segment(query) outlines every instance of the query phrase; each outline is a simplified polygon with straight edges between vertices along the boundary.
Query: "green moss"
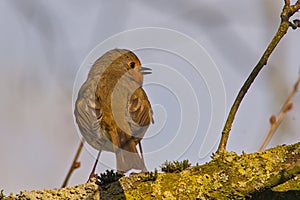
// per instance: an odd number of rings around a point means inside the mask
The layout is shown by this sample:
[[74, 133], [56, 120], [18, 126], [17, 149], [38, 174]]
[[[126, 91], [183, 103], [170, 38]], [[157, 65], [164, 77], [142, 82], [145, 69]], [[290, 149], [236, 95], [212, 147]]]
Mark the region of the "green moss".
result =
[[99, 185], [103, 185], [115, 182], [119, 180], [120, 178], [124, 176], [123, 174], [118, 172], [114, 172], [114, 170], [106, 170], [106, 172], [100, 174], [100, 176], [97, 176], [97, 181], [95, 182]]
[[186, 169], [191, 166], [191, 165], [188, 160], [184, 160], [182, 161], [175, 161], [169, 162], [171, 161], [165, 161], [161, 166], [161, 170], [164, 172], [171, 173], [175, 173], [173, 172], [177, 173], [182, 171]]
[[149, 181], [155, 181], [157, 178], [158, 172], [159, 171], [155, 168], [154, 172], [151, 172], [147, 173], [145, 177], [142, 177], [142, 181], [144, 182]]

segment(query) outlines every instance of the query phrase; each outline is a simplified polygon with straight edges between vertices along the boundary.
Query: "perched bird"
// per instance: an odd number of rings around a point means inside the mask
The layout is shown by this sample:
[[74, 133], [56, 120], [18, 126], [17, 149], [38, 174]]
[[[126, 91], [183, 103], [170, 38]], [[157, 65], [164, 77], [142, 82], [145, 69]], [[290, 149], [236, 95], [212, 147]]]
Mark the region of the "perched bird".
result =
[[[147, 170], [144, 162], [141, 144], [141, 140], [149, 126], [153, 121], [153, 115], [151, 105], [145, 92], [142, 88], [143, 82], [143, 75], [151, 73], [150, 69], [142, 66], [136, 55], [131, 51], [124, 49], [114, 49], [107, 52], [95, 61], [89, 72], [87, 79], [81, 87], [79, 91], [75, 106], [74, 112], [78, 126], [83, 137], [90, 145], [99, 151], [98, 158], [102, 150], [116, 153], [116, 159], [117, 171], [122, 172], [126, 172], [132, 169], [137, 169], [146, 172]], [[135, 145], [139, 144], [141, 155], [139, 155]]]

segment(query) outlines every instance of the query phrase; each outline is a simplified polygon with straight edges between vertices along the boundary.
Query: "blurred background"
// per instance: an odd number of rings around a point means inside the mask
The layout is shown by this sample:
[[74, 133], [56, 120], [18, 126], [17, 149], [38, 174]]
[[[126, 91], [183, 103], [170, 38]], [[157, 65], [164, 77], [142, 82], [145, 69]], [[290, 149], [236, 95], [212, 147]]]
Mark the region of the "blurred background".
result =
[[[171, 5], [169, 1], [148, 1], [92, 0], [87, 2], [82, 0], [64, 1], [54, 0], [50, 1], [40, 0], [2, 0], [0, 4], [0, 25], [1, 29], [0, 46], [0, 89], [1, 93], [0, 108], [0, 190], [4, 189], [5, 194], [27, 190], [60, 187], [70, 166], [80, 141], [80, 137], [73, 120], [72, 99], [73, 86], [77, 72], [81, 64], [91, 50], [98, 44], [114, 34], [134, 28], [153, 27], [169, 28], [186, 34], [203, 46], [216, 64], [223, 80], [226, 93], [226, 107], [228, 111], [238, 91], [276, 31], [280, 21], [280, 14], [284, 1], [260, 1], [256, 0], [240, 2], [230, 0], [223, 4], [219, 1], [187, 1], [173, 0]], [[278, 113], [298, 76], [300, 35], [299, 30], [289, 29], [288, 33], [276, 49], [266, 67], [255, 81], [240, 107], [229, 138], [228, 150], [239, 152], [256, 152], [268, 132], [270, 115]], [[154, 151], [157, 143], [166, 141], [165, 145], [176, 136], [171, 134], [180, 122], [180, 112], [176, 111], [176, 98], [154, 86], [148, 86], [146, 90], [151, 102], [156, 105], [154, 115], [156, 123], [151, 130], [161, 130], [149, 137], [143, 144], [146, 151]], [[198, 93], [199, 104], [202, 120], [198, 128], [198, 133], [185, 151], [180, 153], [178, 160], [189, 159], [193, 164], [197, 162], [201, 164], [209, 160], [210, 153], [203, 158], [199, 158], [199, 144], [204, 140], [202, 130], [207, 131], [210, 115], [204, 108], [210, 107], [209, 95], [202, 80], [198, 80], [205, 94]], [[299, 141], [300, 107], [300, 96], [298, 92], [293, 100], [294, 106], [268, 145], [272, 147], [281, 144], [291, 144]], [[82, 183], [86, 181], [94, 161], [93, 151], [85, 147], [80, 157], [81, 167], [75, 171], [70, 181], [70, 185]], [[163, 150], [157, 154], [155, 162], [149, 154], [149, 159], [145, 158], [148, 169], [152, 170], [165, 160], [172, 159]], [[141, 60], [150, 63], [154, 61], [151, 56], [165, 60], [171, 59], [168, 55], [143, 51], [137, 53]], [[114, 162], [114, 154], [107, 154], [99, 159], [109, 159]], [[105, 166], [99, 164], [97, 172], [105, 171]], [[174, 116], [169, 120], [165, 120], [169, 116]], [[165, 119], [164, 123], [160, 123], [160, 119]], [[212, 152], [217, 149], [215, 145]]]

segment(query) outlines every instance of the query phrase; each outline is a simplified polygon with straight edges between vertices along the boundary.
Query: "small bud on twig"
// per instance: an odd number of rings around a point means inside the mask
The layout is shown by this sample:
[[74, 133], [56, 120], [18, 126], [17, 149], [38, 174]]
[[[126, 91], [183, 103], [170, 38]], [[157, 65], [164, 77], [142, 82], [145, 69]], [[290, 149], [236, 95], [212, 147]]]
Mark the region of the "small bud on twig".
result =
[[80, 162], [75, 162], [73, 167], [75, 168], [73, 169], [79, 168], [81, 164]]
[[270, 122], [270, 124], [274, 124], [276, 121], [276, 116], [272, 115], [269, 120]]
[[293, 103], [289, 103], [284, 109], [283, 112], [285, 112], [290, 111], [293, 107]]

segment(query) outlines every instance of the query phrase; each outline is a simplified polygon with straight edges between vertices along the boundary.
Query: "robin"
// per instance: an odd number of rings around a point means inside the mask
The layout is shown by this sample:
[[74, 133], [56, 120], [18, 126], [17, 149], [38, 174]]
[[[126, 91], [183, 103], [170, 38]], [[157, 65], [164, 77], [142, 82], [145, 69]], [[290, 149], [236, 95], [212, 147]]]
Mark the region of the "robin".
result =
[[[151, 68], [142, 67], [137, 56], [131, 51], [124, 49], [114, 49], [107, 52], [98, 59], [96, 61], [90, 69], [87, 79], [81, 87], [79, 91], [75, 106], [74, 112], [78, 126], [83, 137], [91, 146], [99, 151], [97, 159], [91, 174], [93, 177], [98, 158], [102, 150], [107, 151], [114, 152], [116, 156], [117, 172], [126, 172], [132, 169], [136, 169], [145, 172], [147, 171], [144, 161], [141, 141], [150, 124], [153, 123], [153, 114], [151, 105], [145, 92], [142, 87], [143, 83], [143, 76], [146, 74], [151, 74]], [[139, 144], [140, 156], [135, 145]]]

